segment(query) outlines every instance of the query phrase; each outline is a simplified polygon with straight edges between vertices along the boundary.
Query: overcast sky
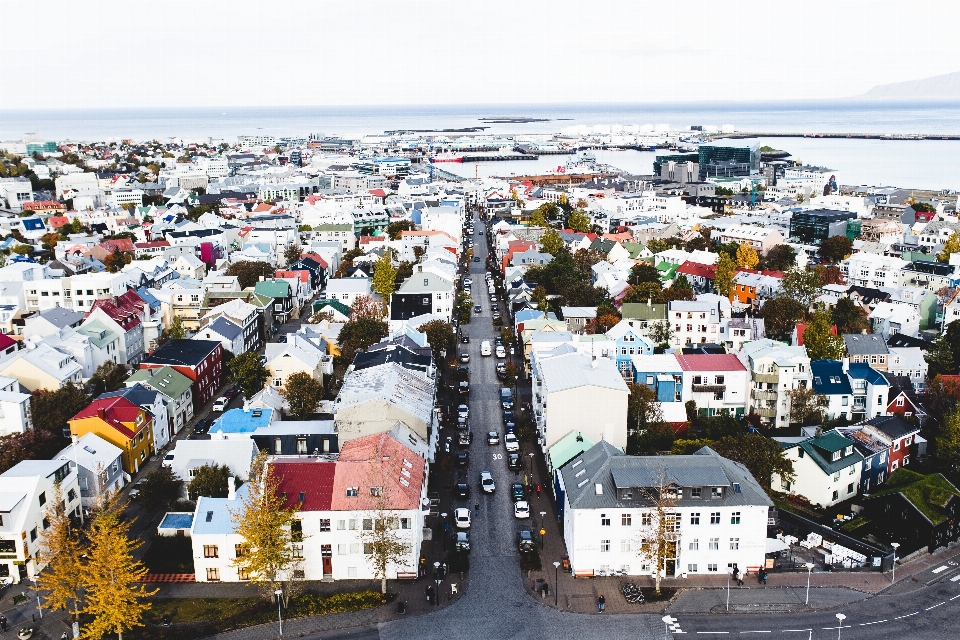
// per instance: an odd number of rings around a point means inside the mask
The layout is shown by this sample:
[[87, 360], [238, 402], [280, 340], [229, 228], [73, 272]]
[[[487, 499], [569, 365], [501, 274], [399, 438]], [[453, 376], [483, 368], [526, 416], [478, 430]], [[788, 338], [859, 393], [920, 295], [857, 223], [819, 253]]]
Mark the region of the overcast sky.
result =
[[186, 106], [606, 102], [652, 102], [694, 100], [767, 100], [832, 98], [859, 95], [875, 85], [960, 71], [960, 39], [956, 34], [960, 3], [953, 1], [682, 0], [678, 1], [460, 0], [320, 1], [252, 0], [29, 0], [0, 3], [5, 49], [0, 68], [0, 108]]

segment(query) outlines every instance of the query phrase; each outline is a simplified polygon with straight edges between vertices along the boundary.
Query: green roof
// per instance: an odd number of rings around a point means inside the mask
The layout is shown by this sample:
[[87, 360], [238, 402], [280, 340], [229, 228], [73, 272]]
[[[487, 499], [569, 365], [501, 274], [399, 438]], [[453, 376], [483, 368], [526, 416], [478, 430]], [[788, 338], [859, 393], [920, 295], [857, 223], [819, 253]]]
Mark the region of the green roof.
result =
[[271, 279], [258, 282], [255, 286], [255, 292], [259, 294], [267, 296], [271, 298], [282, 298], [290, 295], [290, 284], [284, 280]]
[[935, 473], [923, 475], [905, 468], [900, 468], [891, 475], [881, 490], [873, 494], [871, 498], [899, 493], [935, 525], [950, 517], [944, 510], [953, 496], [960, 496], [960, 491], [940, 473]]
[[586, 451], [596, 444], [578, 431], [573, 431], [549, 448], [548, 454], [550, 458], [551, 468], [556, 470], [568, 462], [581, 453]]
[[[819, 436], [800, 442], [799, 445], [827, 475], [831, 475], [849, 467], [854, 464], [861, 464], [864, 457], [854, 447], [851, 455], [842, 455], [843, 450], [854, 445], [852, 441], [833, 431], [831, 431]], [[842, 456], [837, 461], [832, 460], [832, 453], [840, 451]]]
[[642, 244], [630, 242], [623, 242], [621, 246], [628, 252], [630, 259], [636, 259], [639, 255], [646, 247]]
[[313, 231], [348, 231], [352, 233], [354, 228], [354, 224], [322, 224], [318, 225], [314, 225], [312, 228]]
[[667, 305], [654, 303], [649, 306], [645, 303], [624, 303], [621, 308], [621, 315], [623, 319], [650, 320], [661, 320], [667, 318]]
[[318, 300], [313, 303], [313, 312], [314, 314], [320, 311], [325, 307], [331, 307], [348, 318], [351, 314], [351, 309], [340, 301], [334, 300]]
[[177, 399], [190, 389], [193, 382], [188, 378], [174, 369], [166, 366], [158, 369], [143, 368], [135, 372], [126, 381], [132, 383], [139, 382], [144, 383], [167, 397]]
[[98, 320], [91, 320], [84, 323], [76, 329], [77, 333], [87, 336], [91, 342], [101, 349], [118, 340], [119, 336]]

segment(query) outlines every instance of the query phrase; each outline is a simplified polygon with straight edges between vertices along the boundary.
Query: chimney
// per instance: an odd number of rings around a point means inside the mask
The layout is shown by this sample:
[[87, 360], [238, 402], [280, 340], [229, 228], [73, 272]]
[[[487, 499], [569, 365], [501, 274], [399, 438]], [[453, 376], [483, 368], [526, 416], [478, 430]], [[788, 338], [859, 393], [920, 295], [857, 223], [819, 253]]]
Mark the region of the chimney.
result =
[[647, 302], [648, 308], [651, 307], [652, 307], [652, 297], [649, 297], [648, 295], [648, 304]]
[[97, 409], [97, 413], [98, 417], [102, 420], [105, 420], [105, 410], [101, 407]]
[[229, 476], [227, 482], [228, 494], [227, 499], [231, 501], [236, 500], [235, 476]]
[[265, 276], [261, 276], [263, 275], [259, 276], [259, 281], [261, 282], [265, 281]]
[[144, 320], [150, 320], [151, 312], [151, 310], [148, 302], [144, 301], [143, 304]]
[[418, 265], [418, 272], [422, 272], [422, 265]]
[[815, 430], [815, 437], [819, 437], [822, 436], [822, 428], [818, 426]]
[[845, 374], [849, 373], [849, 357], [844, 357], [841, 361], [842, 365], [842, 369]]

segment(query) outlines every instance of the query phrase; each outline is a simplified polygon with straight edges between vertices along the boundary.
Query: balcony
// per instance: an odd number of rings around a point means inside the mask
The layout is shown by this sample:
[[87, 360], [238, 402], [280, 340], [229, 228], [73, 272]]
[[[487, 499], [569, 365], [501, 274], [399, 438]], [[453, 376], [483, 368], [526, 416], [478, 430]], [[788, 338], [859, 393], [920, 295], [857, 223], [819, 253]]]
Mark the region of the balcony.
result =
[[753, 408], [753, 412], [762, 417], [768, 418], [772, 418], [776, 417], [777, 413], [776, 408], [758, 407]]
[[725, 385], [713, 385], [699, 384], [701, 385], [694, 384], [691, 391], [696, 392], [721, 393], [725, 392]]
[[775, 401], [779, 398], [778, 392], [774, 391], [762, 390], [753, 390], [752, 393], [753, 397], [757, 400]]
[[753, 379], [754, 382], [765, 383], [772, 383], [776, 384], [779, 383], [779, 374], [754, 374]]

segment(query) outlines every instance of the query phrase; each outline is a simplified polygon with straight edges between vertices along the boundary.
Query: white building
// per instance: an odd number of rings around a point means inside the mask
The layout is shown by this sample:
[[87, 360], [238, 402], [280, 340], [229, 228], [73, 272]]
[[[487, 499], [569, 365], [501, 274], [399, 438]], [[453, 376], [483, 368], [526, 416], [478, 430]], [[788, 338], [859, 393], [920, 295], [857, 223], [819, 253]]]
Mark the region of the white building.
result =
[[764, 339], [745, 343], [739, 354], [740, 359], [748, 367], [750, 379], [749, 413], [760, 415], [763, 423], [779, 428], [789, 426], [791, 413], [790, 391], [803, 387], [809, 388], [812, 383], [810, 360], [803, 347], [794, 347], [772, 340]]
[[372, 291], [370, 278], [340, 278], [338, 279], [332, 279], [328, 281], [325, 290], [327, 300], [337, 300], [346, 306], [351, 307], [358, 297], [363, 296], [370, 296]]
[[859, 252], [840, 262], [840, 270], [843, 276], [848, 280], [849, 284], [872, 288], [889, 287], [897, 287], [900, 279], [900, 271], [908, 262], [896, 257], [886, 256], [878, 254]]
[[712, 343], [719, 344], [721, 340], [720, 329], [721, 321], [725, 314], [725, 307], [730, 308], [729, 300], [726, 305], [708, 300], [698, 300], [690, 301], [677, 300], [669, 302], [667, 320], [673, 327], [673, 345], [678, 347], [687, 344]]
[[54, 460], [67, 461], [73, 470], [79, 469], [78, 483], [83, 509], [88, 511], [102, 500], [120, 490], [126, 484], [121, 460], [122, 450], [94, 433], [90, 432], [85, 434], [54, 456]]
[[807, 438], [773, 438], [783, 445], [785, 457], [793, 463], [795, 479], [789, 482], [775, 473], [770, 483], [773, 489], [805, 497], [814, 505], [828, 507], [851, 498], [857, 495], [864, 457], [855, 449], [854, 442], [833, 431]]
[[15, 378], [5, 377], [0, 377], [0, 437], [17, 433], [21, 433], [33, 428], [31, 409], [31, 395], [19, 392], [18, 382]]
[[666, 509], [665, 528], [666, 561], [659, 569], [666, 577], [684, 577], [694, 574], [727, 574], [735, 563], [742, 573], [764, 566], [768, 515], [772, 502], [745, 468], [704, 447], [694, 455], [658, 457], [626, 456], [604, 441], [561, 466], [557, 479], [565, 545], [574, 576], [605, 575], [612, 571], [624, 571], [630, 575], [652, 575], [656, 569], [655, 560], [643, 552], [657, 536], [658, 516], [648, 497], [664, 484], [675, 505]]

